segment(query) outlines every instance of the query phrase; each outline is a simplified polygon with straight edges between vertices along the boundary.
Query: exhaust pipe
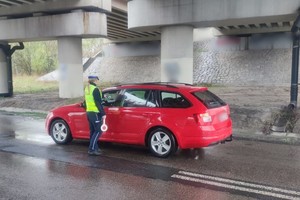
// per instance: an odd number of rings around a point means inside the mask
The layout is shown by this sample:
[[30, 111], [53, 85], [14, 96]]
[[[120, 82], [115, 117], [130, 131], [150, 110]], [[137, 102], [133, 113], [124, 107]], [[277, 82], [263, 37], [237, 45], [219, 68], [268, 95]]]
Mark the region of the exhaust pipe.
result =
[[229, 137], [224, 140], [223, 140], [219, 143], [224, 144], [226, 143], [224, 142], [231, 142], [233, 139], [231, 134]]
[[225, 139], [226, 142], [230, 142], [234, 139], [233, 138], [231, 134], [229, 137]]

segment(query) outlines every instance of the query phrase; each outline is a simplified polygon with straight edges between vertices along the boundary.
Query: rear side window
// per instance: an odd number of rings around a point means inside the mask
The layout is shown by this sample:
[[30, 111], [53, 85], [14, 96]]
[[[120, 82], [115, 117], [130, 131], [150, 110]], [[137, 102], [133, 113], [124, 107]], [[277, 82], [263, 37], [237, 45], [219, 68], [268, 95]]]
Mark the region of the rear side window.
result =
[[162, 107], [169, 108], [186, 108], [190, 107], [191, 104], [181, 95], [177, 93], [169, 92], [161, 92], [161, 97]]
[[198, 91], [193, 93], [194, 96], [203, 103], [206, 107], [210, 109], [211, 108], [215, 108], [220, 107], [226, 105], [226, 103], [210, 91], [206, 90], [207, 91]]
[[151, 90], [144, 89], [140, 89], [134, 90], [136, 89], [125, 90], [124, 96], [123, 107], [157, 107], [156, 100], [155, 102], [154, 92]]

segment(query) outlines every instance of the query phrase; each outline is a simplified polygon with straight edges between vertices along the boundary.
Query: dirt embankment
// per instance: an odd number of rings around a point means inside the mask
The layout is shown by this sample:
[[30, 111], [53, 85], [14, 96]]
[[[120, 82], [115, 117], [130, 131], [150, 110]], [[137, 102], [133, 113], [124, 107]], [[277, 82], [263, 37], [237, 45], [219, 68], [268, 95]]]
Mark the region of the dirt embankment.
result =
[[21, 108], [28, 109], [45, 111], [49, 111], [54, 108], [64, 105], [70, 104], [72, 103], [79, 102], [83, 99], [82, 98], [70, 99], [65, 99], [59, 98], [59, 96], [58, 91], [49, 92], [33, 94], [16, 94], [12, 97], [8, 98], [0, 98], [0, 108], [3, 107], [8, 107]]
[[[231, 109], [231, 116], [233, 120], [233, 127], [239, 129], [245, 129], [257, 131], [262, 131], [265, 121], [270, 121], [273, 112], [280, 110], [283, 106], [287, 106], [289, 103], [290, 87], [257, 87], [213, 87], [209, 89], [216, 94], [229, 104]], [[82, 98], [70, 99], [60, 99], [57, 91], [53, 92], [48, 92], [36, 94], [17, 94], [10, 98], [0, 98], [0, 107], [9, 107], [22, 108], [36, 110], [48, 111], [56, 107], [82, 101]]]
[[274, 114], [280, 113], [281, 110], [286, 106], [288, 106], [290, 99], [290, 88], [286, 86], [276, 87], [267, 86], [262, 87], [257, 86], [253, 87], [218, 87], [210, 89], [217, 94], [230, 105], [231, 111], [231, 115], [233, 122], [233, 127], [237, 129], [244, 130], [249, 130], [255, 132], [260, 132], [264, 131], [266, 124], [273, 123], [274, 121]]

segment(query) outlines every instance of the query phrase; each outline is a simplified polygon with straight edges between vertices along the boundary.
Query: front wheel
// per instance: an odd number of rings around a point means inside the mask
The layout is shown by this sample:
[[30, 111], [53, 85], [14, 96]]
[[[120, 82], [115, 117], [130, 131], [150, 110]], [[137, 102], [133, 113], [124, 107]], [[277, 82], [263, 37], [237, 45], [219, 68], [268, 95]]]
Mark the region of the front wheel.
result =
[[173, 153], [177, 150], [177, 145], [174, 138], [173, 134], [171, 133], [167, 130], [161, 128], [157, 128], [150, 133], [148, 140], [148, 146], [153, 154], [158, 157], [165, 158], [172, 154]]
[[60, 144], [67, 144], [71, 142], [72, 141], [72, 137], [71, 132], [68, 125], [67, 124], [64, 120], [56, 120], [52, 122], [50, 128], [50, 134], [52, 138], [55, 142], [55, 143]]

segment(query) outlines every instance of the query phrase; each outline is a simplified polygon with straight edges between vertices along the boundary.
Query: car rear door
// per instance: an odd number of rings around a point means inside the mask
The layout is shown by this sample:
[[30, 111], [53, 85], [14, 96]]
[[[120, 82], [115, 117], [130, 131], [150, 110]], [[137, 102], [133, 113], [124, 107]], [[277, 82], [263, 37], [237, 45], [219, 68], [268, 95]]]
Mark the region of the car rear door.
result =
[[156, 101], [155, 94], [153, 90], [145, 89], [126, 89], [123, 94], [123, 101], [121, 106], [119, 109], [119, 115], [117, 119], [118, 123], [117, 129], [115, 133], [114, 132], [114, 137], [117, 141], [134, 144], [144, 144], [144, 138], [147, 131], [153, 120], [155, 120], [160, 115], [158, 107], [158, 102]]
[[[175, 130], [176, 130], [181, 133], [185, 126], [189, 124], [189, 118], [193, 116], [193, 114], [191, 108], [191, 104], [184, 95], [176, 91], [177, 92], [171, 91], [160, 91], [159, 94], [159, 98], [161, 103], [162, 119], [163, 124], [170, 129]], [[187, 133], [182, 133], [185, 134]]]

